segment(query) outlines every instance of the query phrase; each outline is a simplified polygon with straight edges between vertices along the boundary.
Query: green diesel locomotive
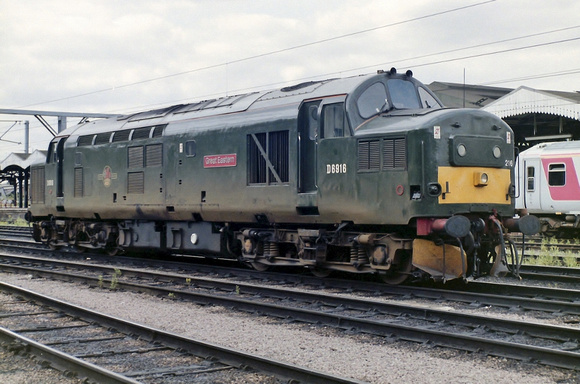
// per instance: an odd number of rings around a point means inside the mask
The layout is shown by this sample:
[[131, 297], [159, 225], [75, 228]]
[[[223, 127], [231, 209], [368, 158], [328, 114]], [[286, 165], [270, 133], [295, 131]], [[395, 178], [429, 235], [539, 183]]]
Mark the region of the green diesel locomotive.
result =
[[397, 284], [412, 276], [445, 280], [500, 271], [506, 265], [507, 231], [521, 231], [530, 235], [539, 228], [535, 217], [514, 218], [513, 131], [500, 118], [480, 110], [444, 108], [435, 95], [409, 72], [400, 75], [393, 69], [370, 75], [303, 83], [277, 90], [243, 94], [79, 124], [60, 133], [50, 144], [46, 162], [31, 167], [31, 205], [29, 217], [33, 223], [35, 239], [54, 247], [101, 248], [112, 254], [124, 249], [156, 249], [166, 252], [235, 258], [261, 271], [273, 266], [302, 266], [323, 277], [334, 270], [378, 274], [387, 282]]

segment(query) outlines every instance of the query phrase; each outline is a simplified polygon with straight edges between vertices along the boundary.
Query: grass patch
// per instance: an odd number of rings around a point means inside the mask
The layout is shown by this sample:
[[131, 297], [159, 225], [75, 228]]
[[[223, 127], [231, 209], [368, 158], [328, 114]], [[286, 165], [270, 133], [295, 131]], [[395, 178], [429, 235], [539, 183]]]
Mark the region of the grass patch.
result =
[[565, 245], [578, 244], [578, 239], [559, 241], [558, 239], [550, 238], [543, 238], [541, 244], [539, 253], [535, 256], [527, 255], [525, 262], [525, 264], [532, 265], [566, 267], [576, 268], [580, 267], [578, 260], [579, 254], [570, 250], [563, 251], [558, 247], [561, 245]]
[[5, 226], [23, 226], [25, 227], [29, 225], [29, 224], [25, 219], [19, 218], [11, 219], [13, 218], [10, 218], [0, 221], [0, 225]]

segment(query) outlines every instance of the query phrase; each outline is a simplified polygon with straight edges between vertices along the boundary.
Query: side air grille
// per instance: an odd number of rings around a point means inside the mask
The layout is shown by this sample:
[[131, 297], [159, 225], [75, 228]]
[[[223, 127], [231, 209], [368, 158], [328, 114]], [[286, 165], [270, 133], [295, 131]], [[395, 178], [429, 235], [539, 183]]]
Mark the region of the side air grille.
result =
[[144, 159], [143, 146], [139, 146], [135, 147], [129, 147], [128, 150], [128, 167], [129, 169], [136, 168], [142, 168], [144, 165]]
[[247, 141], [248, 143], [248, 184], [266, 184], [267, 164], [266, 160], [262, 154], [264, 152], [263, 148], [266, 147], [266, 143], [267, 133], [257, 133], [253, 135], [248, 135]]
[[385, 170], [406, 169], [407, 160], [406, 157], [406, 142], [405, 138], [395, 138], [391, 139], [384, 139], [364, 140], [358, 141], [358, 170], [363, 172]]
[[144, 172], [129, 172], [127, 179], [127, 194], [144, 194]]
[[89, 146], [92, 145], [93, 139], [95, 135], [85, 135], [79, 137], [77, 143], [77, 147], [85, 146]]
[[160, 137], [162, 136], [164, 129], [167, 126], [165, 125], [159, 125], [154, 127], [152, 138]]
[[399, 138], [397, 139], [390, 139], [384, 140], [383, 145], [383, 170], [394, 169], [406, 169], [406, 144], [404, 138]]
[[127, 141], [129, 138], [131, 131], [130, 129], [126, 129], [128, 130], [123, 130], [115, 132], [112, 141], [115, 142]]
[[144, 127], [146, 128], [141, 128], [135, 129], [133, 133], [132, 140], [142, 139], [146, 138], [150, 138], [149, 137], [151, 131], [151, 127]]
[[371, 140], [367, 141], [359, 141], [358, 146], [358, 171], [378, 171], [380, 168], [380, 140]]
[[161, 166], [162, 164], [162, 155], [163, 153], [162, 148], [162, 144], [156, 144], [152, 145], [147, 145], [146, 148], [146, 167]]
[[289, 131], [279, 131], [277, 132], [270, 132], [269, 138], [268, 155], [270, 162], [272, 166], [269, 170], [269, 179], [270, 183], [280, 182], [285, 183], [289, 181]]
[[289, 131], [277, 131], [273, 132], [265, 132], [247, 135], [248, 167], [248, 184], [258, 184], [273, 185], [287, 183], [289, 179]]
[[31, 187], [30, 185], [31, 201], [32, 204], [45, 204], [45, 167], [35, 167], [31, 169], [31, 174], [30, 179]]
[[94, 145], [106, 144], [109, 143], [111, 135], [111, 132], [107, 132], [105, 133], [101, 133], [97, 134], [95, 140]]
[[84, 190], [83, 189], [83, 168], [75, 168], [74, 171], [74, 197], [83, 197]]

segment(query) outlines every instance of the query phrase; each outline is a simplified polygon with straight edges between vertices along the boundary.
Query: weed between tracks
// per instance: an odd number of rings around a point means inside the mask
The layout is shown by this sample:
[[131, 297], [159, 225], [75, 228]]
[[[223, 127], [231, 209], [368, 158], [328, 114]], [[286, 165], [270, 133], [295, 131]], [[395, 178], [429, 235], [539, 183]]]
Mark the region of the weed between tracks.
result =
[[580, 240], [576, 239], [572, 240], [573, 241], [567, 240], [562, 242], [552, 238], [543, 238], [541, 244], [539, 254], [534, 257], [528, 257], [524, 264], [534, 265], [568, 267], [579, 268], [580, 264], [579, 260], [580, 256], [578, 253], [571, 250], [566, 250], [564, 251], [560, 250], [559, 246], [564, 245], [570, 245], [579, 244]]
[[8, 218], [8, 219], [4, 221], [0, 221], [0, 225], [7, 226], [17, 226], [28, 227], [29, 223], [25, 220], [20, 218], [13, 218], [10, 214]]
[[[115, 269], [113, 274], [109, 288], [110, 289], [115, 291], [118, 287], [119, 282], [119, 278], [122, 274], [121, 270], [117, 269]], [[98, 283], [97, 283], [99, 288], [102, 289], [104, 288], [104, 279], [103, 275], [99, 275], [98, 278]]]

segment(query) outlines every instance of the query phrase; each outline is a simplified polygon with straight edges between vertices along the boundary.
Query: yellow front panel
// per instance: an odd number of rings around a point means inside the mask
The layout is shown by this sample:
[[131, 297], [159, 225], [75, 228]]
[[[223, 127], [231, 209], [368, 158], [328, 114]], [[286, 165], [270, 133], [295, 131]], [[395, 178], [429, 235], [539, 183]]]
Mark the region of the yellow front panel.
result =
[[[510, 204], [511, 198], [505, 199], [509, 192], [510, 180], [510, 169], [504, 169], [477, 167], [439, 167], [438, 172], [438, 181], [442, 188], [442, 193], [439, 198], [439, 204], [483, 203], [486, 204]], [[487, 186], [476, 186], [474, 180], [474, 175], [478, 175], [485, 172], [488, 176]]]

